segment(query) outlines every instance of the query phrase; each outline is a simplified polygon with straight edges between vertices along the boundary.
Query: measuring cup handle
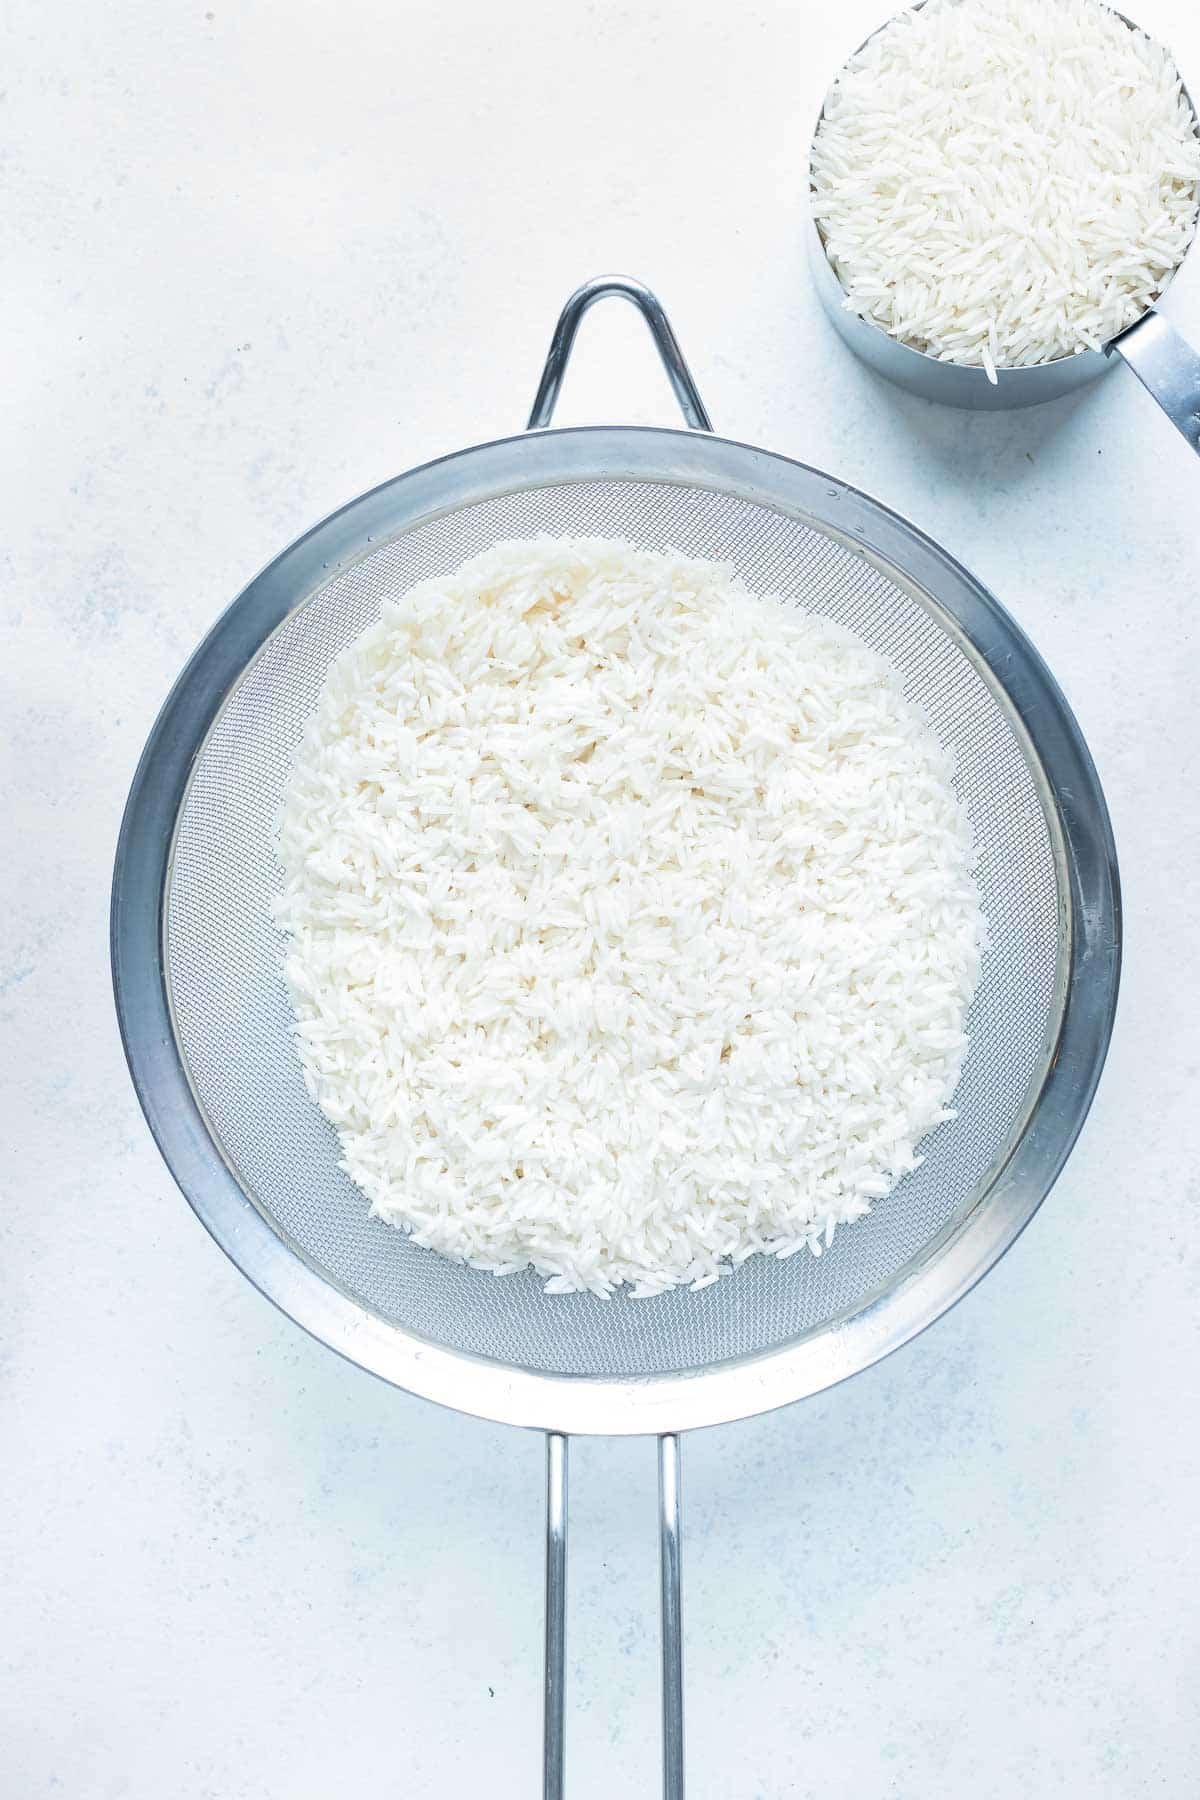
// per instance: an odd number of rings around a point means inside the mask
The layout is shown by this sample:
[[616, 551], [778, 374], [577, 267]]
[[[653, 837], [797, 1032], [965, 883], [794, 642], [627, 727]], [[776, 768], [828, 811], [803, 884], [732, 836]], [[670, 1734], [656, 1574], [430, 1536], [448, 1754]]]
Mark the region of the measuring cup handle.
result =
[[[663, 1800], [684, 1800], [681, 1563], [680, 1456], [678, 1436], [667, 1433], [659, 1438], [660, 1574], [662, 1622]], [[563, 1800], [568, 1439], [562, 1433], [547, 1434], [547, 1536], [545, 1596], [545, 1659], [543, 1800]]]
[[1119, 354], [1196, 452], [1200, 453], [1200, 357], [1162, 314], [1150, 310], [1134, 325], [1114, 340], [1111, 350]]
[[712, 431], [711, 423], [672, 328], [659, 300], [643, 283], [623, 275], [600, 276], [585, 283], [570, 296], [560, 314], [526, 429], [542, 429], [550, 424], [582, 314], [598, 300], [612, 296], [624, 298], [638, 309], [648, 326], [688, 426], [697, 430]]

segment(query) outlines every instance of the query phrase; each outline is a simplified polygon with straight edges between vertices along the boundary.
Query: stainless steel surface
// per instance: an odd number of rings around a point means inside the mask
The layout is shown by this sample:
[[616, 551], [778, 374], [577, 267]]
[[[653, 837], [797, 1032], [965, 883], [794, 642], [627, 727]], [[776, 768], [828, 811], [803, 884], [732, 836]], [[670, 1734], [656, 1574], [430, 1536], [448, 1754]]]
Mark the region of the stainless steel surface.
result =
[[661, 1631], [663, 1738], [663, 1800], [684, 1800], [683, 1675], [681, 1589], [681, 1502], [680, 1447], [677, 1435], [667, 1433], [659, 1437], [659, 1453]]
[[[1099, 1077], [1113, 1020], [1121, 954], [1116, 856], [1100, 786], [1075, 720], [1033, 647], [989, 593], [931, 540], [876, 502], [814, 469], [715, 436], [657, 303], [636, 283], [613, 277], [579, 290], [561, 321], [533, 418], [548, 419], [578, 317], [603, 292], [635, 300], [651, 324], [694, 432], [616, 428], [535, 432], [460, 453], [396, 478], [321, 523], [261, 573], [215, 625], [168, 696], [135, 775], [116, 854], [111, 932], [116, 1000], [128, 1062], [152, 1132], [196, 1213], [245, 1274], [298, 1323], [360, 1365], [420, 1395], [499, 1421], [548, 1429], [545, 1793], [562, 1794], [567, 1432], [660, 1433], [665, 1792], [683, 1795], [677, 1431], [747, 1416], [822, 1390], [891, 1352], [945, 1311], [996, 1261], [1038, 1208], [1072, 1146]], [[891, 659], [956, 760], [958, 789], [973, 823], [990, 938], [969, 1023], [971, 1048], [952, 1119], [927, 1141], [922, 1166], [820, 1257], [753, 1258], [709, 1289], [639, 1300], [547, 1295], [532, 1273], [498, 1279], [446, 1261], [376, 1221], [338, 1165], [337, 1138], [305, 1094], [269, 905], [277, 887], [273, 830], [293, 754], [332, 657], [378, 615], [381, 600], [505, 537], [537, 532], [625, 534], [644, 545], [728, 558], [753, 588], [850, 624]]]
[[543, 1800], [562, 1800], [564, 1777], [566, 1559], [568, 1490], [568, 1441], [561, 1433], [547, 1433], [547, 1536], [546, 1549], [543, 1756]]
[[[831, 264], [810, 203], [807, 226], [809, 261], [818, 295], [834, 329], [854, 354], [880, 376], [926, 400], [970, 410], [1008, 410], [1045, 403], [1092, 383], [1113, 367], [1112, 349], [1121, 347], [1120, 337], [1102, 351], [1088, 350], [1028, 368], [998, 368], [993, 384], [982, 367], [945, 362], [889, 335], [882, 327], [845, 308], [846, 291]], [[1175, 391], [1187, 382], [1196, 357], [1182, 337], [1169, 328], [1173, 349], [1164, 353], [1157, 381], [1144, 383], [1175, 423], [1179, 423], [1161, 396], [1164, 389]], [[1152, 308], [1128, 330], [1132, 332], [1156, 316]], [[1195, 107], [1185, 83], [1181, 86], [1185, 98], [1195, 117]], [[1177, 270], [1166, 277], [1158, 297], [1165, 293]], [[874, 32], [852, 54], [857, 56], [878, 32]], [[1117, 13], [1131, 29], [1142, 29], [1124, 15]], [[902, 11], [920, 11], [919, 3]]]
[[1151, 312], [1113, 342], [1111, 349], [1125, 361], [1139, 380], [1195, 450], [1200, 453], [1200, 357], [1160, 313]]
[[581, 285], [569, 298], [559, 316], [526, 429], [543, 429], [550, 424], [579, 323], [587, 310], [601, 298], [623, 297], [637, 308], [647, 324], [687, 424], [696, 430], [711, 431], [711, 422], [661, 302], [644, 284], [627, 276], [613, 275], [596, 277]]

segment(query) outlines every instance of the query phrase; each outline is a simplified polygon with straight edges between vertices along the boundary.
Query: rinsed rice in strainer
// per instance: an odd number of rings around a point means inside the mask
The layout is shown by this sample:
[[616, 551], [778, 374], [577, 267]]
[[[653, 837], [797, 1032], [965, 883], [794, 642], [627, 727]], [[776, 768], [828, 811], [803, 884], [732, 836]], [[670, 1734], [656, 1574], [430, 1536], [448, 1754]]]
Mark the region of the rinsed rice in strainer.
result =
[[888, 665], [847, 629], [747, 591], [728, 566], [599, 538], [511, 541], [399, 596], [333, 663], [291, 776], [278, 842], [284, 880], [277, 906], [307, 1085], [340, 1136], [345, 1167], [377, 1212], [435, 1250], [501, 1274], [533, 1264], [555, 1289], [652, 1294], [678, 1283], [705, 1284], [753, 1252], [818, 1251], [913, 1168], [920, 1139], [946, 1117], [965, 1051], [964, 1019], [976, 979], [981, 928], [969, 830], [946, 755]]

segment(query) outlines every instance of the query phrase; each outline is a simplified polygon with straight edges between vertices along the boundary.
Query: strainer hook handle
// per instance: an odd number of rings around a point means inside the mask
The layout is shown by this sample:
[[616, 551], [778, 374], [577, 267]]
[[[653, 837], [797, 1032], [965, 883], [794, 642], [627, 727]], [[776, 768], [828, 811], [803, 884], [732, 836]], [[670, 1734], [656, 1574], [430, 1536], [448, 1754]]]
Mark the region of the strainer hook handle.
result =
[[598, 300], [614, 296], [624, 298], [639, 310], [649, 329], [687, 424], [693, 429], [709, 432], [713, 427], [670, 323], [658, 297], [640, 281], [621, 274], [592, 278], [577, 289], [566, 302], [559, 317], [526, 429], [542, 429], [550, 424], [579, 324], [585, 312]]
[[[679, 1438], [671, 1432], [658, 1439], [663, 1739], [663, 1800], [684, 1800], [680, 1462]], [[547, 1432], [547, 1511], [543, 1800], [563, 1800], [568, 1440], [564, 1433]]]

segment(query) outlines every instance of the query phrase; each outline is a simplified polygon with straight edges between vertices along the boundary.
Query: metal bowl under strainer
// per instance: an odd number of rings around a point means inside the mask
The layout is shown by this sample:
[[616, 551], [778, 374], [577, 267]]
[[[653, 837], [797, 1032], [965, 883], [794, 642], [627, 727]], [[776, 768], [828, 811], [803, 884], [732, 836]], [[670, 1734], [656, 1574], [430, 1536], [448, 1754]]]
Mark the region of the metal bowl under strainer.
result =
[[[950, 1307], [1005, 1251], [1048, 1192], [1085, 1118], [1110, 1037], [1119, 973], [1120, 915], [1115, 851], [1099, 781], [1074, 718], [1036, 651], [991, 595], [936, 544], [879, 504], [813, 468], [715, 436], [660, 305], [640, 284], [615, 276], [582, 287], [562, 313], [527, 434], [465, 451], [391, 480], [318, 525], [259, 575], [214, 626], [171, 691], [137, 768], [116, 854], [111, 949], [117, 1005], [131, 1072], [150, 1126], [174, 1176], [204, 1224], [245, 1274], [295, 1321], [358, 1364], [415, 1393], [490, 1419], [549, 1431], [545, 1794], [561, 1794], [566, 1433], [660, 1433], [666, 1793], [683, 1794], [677, 1431], [741, 1418], [818, 1392], [894, 1350]], [[532, 1272], [500, 1279], [449, 1262], [368, 1215], [366, 1201], [339, 1169], [337, 1139], [304, 1090], [269, 902], [278, 885], [273, 832], [291, 759], [332, 657], [378, 615], [381, 601], [506, 537], [538, 533], [624, 535], [639, 545], [731, 560], [749, 586], [846, 622], [891, 659], [957, 762], [959, 791], [973, 822], [990, 941], [969, 1020], [970, 1051], [952, 1120], [927, 1140], [923, 1164], [821, 1257], [753, 1258], [702, 1292], [676, 1290], [650, 1300], [547, 1295]], [[581, 313], [602, 294], [621, 294], [644, 312], [692, 431], [616, 428], [546, 430]]]

